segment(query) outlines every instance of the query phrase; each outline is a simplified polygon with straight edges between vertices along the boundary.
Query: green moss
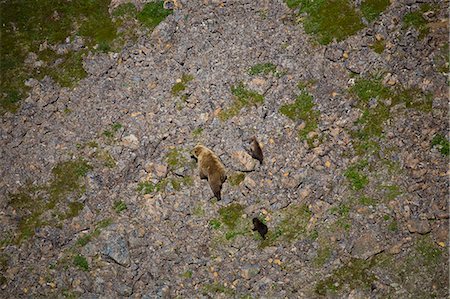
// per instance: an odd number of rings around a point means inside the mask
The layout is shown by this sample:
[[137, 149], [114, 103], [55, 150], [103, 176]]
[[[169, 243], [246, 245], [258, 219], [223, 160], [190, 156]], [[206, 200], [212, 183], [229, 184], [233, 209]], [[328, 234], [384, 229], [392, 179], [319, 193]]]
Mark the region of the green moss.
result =
[[307, 33], [316, 35], [320, 44], [328, 44], [334, 40], [340, 41], [355, 33], [364, 27], [363, 23], [361, 21], [361, 15], [352, 5], [348, 0], [320, 0], [316, 1], [310, 0], [288, 0], [285, 1], [290, 8], [299, 8], [301, 13], [306, 13], [307, 15], [303, 20], [304, 28]]
[[311, 132], [317, 129], [319, 117], [320, 115], [319, 111], [314, 110], [313, 96], [303, 90], [297, 97], [294, 103], [290, 104], [282, 105], [279, 110], [279, 112], [294, 121], [305, 121], [305, 127], [299, 131], [299, 135], [301, 139], [306, 140], [309, 132]]
[[315, 266], [319, 267], [323, 267], [323, 266], [331, 256], [332, 252], [331, 247], [321, 245], [319, 249], [316, 258], [315, 256], [314, 262]]
[[364, 188], [369, 182], [369, 181], [368, 177], [364, 174], [362, 172], [368, 164], [366, 160], [364, 160], [349, 167], [344, 174], [344, 175], [349, 181], [353, 190], [360, 190]]
[[74, 265], [78, 267], [79, 268], [84, 271], [88, 271], [89, 270], [89, 266], [87, 261], [85, 257], [79, 254], [75, 256], [73, 260]]
[[338, 218], [335, 224], [339, 227], [347, 231], [350, 229], [351, 225], [351, 221], [349, 217], [350, 209], [351, 208], [347, 205], [345, 204], [341, 204], [337, 207], [335, 207], [330, 209], [330, 213], [338, 216]]
[[390, 222], [388, 226], [388, 230], [394, 232], [396, 232], [398, 229], [398, 222], [395, 220], [394, 220]]
[[193, 130], [191, 134], [192, 134], [192, 136], [196, 138], [200, 136], [203, 132], [204, 129], [202, 128], [197, 128]]
[[390, 0], [366, 0], [361, 2], [361, 10], [362, 14], [366, 19], [367, 21], [371, 22], [375, 20], [390, 4]]
[[127, 209], [127, 207], [126, 203], [121, 200], [117, 201], [115, 201], [113, 207], [116, 212], [117, 214], [118, 212], [118, 214]]
[[424, 37], [428, 34], [430, 30], [427, 24], [427, 22], [423, 16], [424, 13], [430, 10], [433, 10], [437, 8], [427, 3], [423, 3], [425, 4], [421, 4], [418, 10], [410, 12], [404, 15], [403, 20], [403, 28], [406, 29], [412, 27], [414, 27], [419, 33], [419, 38], [423, 38]]
[[312, 214], [305, 203], [301, 205], [292, 205], [280, 211], [279, 218], [280, 216], [281, 220], [273, 229], [269, 229], [265, 239], [260, 243], [260, 247], [264, 247], [272, 245], [279, 241], [292, 242], [298, 239], [306, 233], [306, 228]]
[[181, 80], [180, 78], [180, 82], [175, 83], [172, 88], [171, 91], [171, 92], [173, 96], [177, 96], [181, 94], [180, 93], [186, 89], [188, 83], [194, 79], [194, 78], [192, 75], [188, 74], [183, 74]]
[[69, 209], [62, 217], [62, 219], [68, 219], [73, 218], [79, 215], [80, 211], [84, 208], [84, 204], [80, 202], [70, 202], [68, 206], [69, 208]]
[[186, 279], [188, 279], [192, 278], [193, 274], [194, 273], [190, 270], [188, 270], [184, 272], [181, 276]]
[[343, 288], [343, 286], [348, 285], [352, 289], [370, 290], [371, 284], [376, 280], [376, 276], [369, 271], [375, 264], [373, 259], [368, 260], [356, 259], [351, 259], [349, 263], [333, 271], [331, 276], [318, 282], [315, 287], [315, 292], [320, 295], [324, 296], [330, 293], [330, 295]]
[[441, 153], [441, 154], [445, 156], [449, 156], [450, 144], [448, 140], [444, 136], [440, 134], [436, 134], [433, 138], [431, 144], [432, 147], [437, 147]]
[[400, 187], [396, 185], [381, 185], [380, 188], [383, 194], [383, 197], [387, 199], [385, 200], [391, 201], [397, 198], [397, 197], [403, 193], [400, 189]]
[[[353, 140], [353, 147], [357, 155], [372, 154], [380, 150], [378, 142], [383, 135], [385, 122], [391, 117], [390, 108], [398, 104], [404, 103], [406, 107], [426, 112], [431, 111], [432, 105], [432, 95], [429, 93], [425, 93], [415, 88], [406, 89], [401, 87], [394, 89], [389, 88], [383, 85], [380, 77], [367, 79], [358, 78], [355, 83], [350, 89], [350, 93], [358, 99], [358, 107], [363, 111], [362, 115], [355, 124], [358, 125], [358, 129], [351, 132]], [[391, 102], [388, 105], [387, 101]]]
[[438, 265], [441, 259], [442, 254], [442, 250], [437, 247], [429, 236], [423, 236], [418, 239], [416, 243], [415, 248], [420, 255], [423, 259], [426, 265], [431, 266], [433, 266]]
[[52, 169], [53, 178], [46, 185], [36, 186], [28, 185], [20, 193], [10, 194], [10, 204], [21, 218], [19, 222], [19, 230], [16, 236], [15, 241], [19, 243], [24, 240], [33, 236], [36, 229], [45, 225], [57, 225], [57, 219], [51, 219], [43, 220], [43, 214], [48, 211], [53, 210], [57, 208], [60, 212], [54, 211], [55, 216], [59, 215], [59, 220], [69, 219], [78, 215], [79, 211], [83, 208], [83, 204], [73, 201], [68, 203], [67, 210], [65, 213], [61, 211], [65, 209], [66, 198], [70, 195], [80, 197], [85, 188], [81, 178], [85, 176], [92, 168], [86, 161], [79, 159], [59, 163]]
[[276, 74], [277, 72], [277, 66], [271, 63], [261, 63], [253, 66], [248, 70], [248, 74], [252, 76], [257, 75], [267, 75], [270, 73]]
[[219, 208], [219, 214], [221, 218], [221, 222], [225, 224], [229, 229], [234, 229], [236, 226], [238, 221], [241, 217], [243, 215], [244, 207], [238, 203], [234, 203], [224, 207]]
[[112, 220], [110, 218], [106, 218], [95, 225], [95, 229], [92, 232], [85, 235], [77, 239], [76, 244], [77, 246], [82, 247], [86, 245], [94, 238], [98, 237], [100, 234], [101, 230], [112, 224]]
[[163, 2], [165, 1], [153, 1], [155, 2], [150, 2], [144, 5], [144, 9], [137, 14], [137, 19], [150, 29], [154, 28], [169, 15], [173, 12], [171, 10], [167, 10], [163, 8]]
[[380, 54], [384, 52], [385, 47], [385, 43], [383, 39], [379, 40], [376, 40], [372, 46], [371, 47], [376, 53]]
[[231, 186], [237, 186], [241, 184], [243, 182], [245, 178], [245, 174], [240, 172], [237, 172], [230, 175], [229, 174], [228, 181]]
[[109, 168], [113, 168], [115, 167], [117, 163], [110, 153], [106, 150], [98, 150], [95, 155], [97, 159], [98, 159], [103, 162], [104, 165]]
[[447, 42], [440, 48], [439, 52], [435, 54], [434, 59], [433, 58], [435, 67], [436, 65], [436, 70], [441, 73], [445, 74], [449, 74], [449, 61], [450, 57], [449, 52], [449, 43]]
[[223, 285], [219, 283], [214, 283], [212, 284], [205, 284], [202, 289], [203, 296], [204, 295], [213, 294], [222, 293], [228, 296], [232, 296], [235, 295], [235, 291], [233, 289], [226, 287]]
[[375, 206], [377, 204], [376, 200], [375, 200], [372, 198], [363, 196], [359, 199], [359, 203], [366, 206]]
[[141, 182], [138, 185], [137, 191], [141, 192], [143, 194], [149, 194], [155, 192], [164, 192], [170, 184], [175, 191], [180, 191], [183, 186], [191, 186], [193, 183], [192, 179], [189, 175], [184, 177], [165, 178], [155, 183], [147, 181]]
[[[86, 46], [91, 48], [96, 44], [100, 45], [99, 49], [109, 49], [117, 36], [117, 29], [121, 23], [111, 19], [108, 10], [110, 0], [93, 1], [89, 0], [70, 1], [60, 0], [31, 0], [29, 1], [4, 1], [0, 3], [0, 9], [2, 13], [2, 25], [0, 31], [2, 38], [0, 53], [2, 60], [0, 64], [0, 71], [2, 75], [1, 86], [2, 94], [0, 100], [1, 112], [17, 110], [18, 102], [26, 95], [28, 88], [24, 86], [24, 81], [30, 77], [41, 79], [47, 74], [63, 86], [73, 87], [77, 81], [85, 77], [86, 73], [82, 66], [82, 57], [88, 53], [88, 48], [75, 52], [71, 49], [67, 54], [59, 55], [49, 49], [41, 51], [40, 45], [46, 42], [50, 45], [64, 44], [66, 37], [72, 38], [77, 35], [83, 37]], [[25, 59], [30, 51], [38, 55], [37, 60], [44, 61], [44, 65], [37, 69], [24, 64]]]
[[231, 93], [233, 94], [234, 98], [233, 104], [228, 108], [220, 112], [219, 118], [224, 121], [229, 119], [239, 114], [240, 110], [246, 107], [256, 106], [262, 104], [264, 101], [264, 96], [254, 91], [247, 89], [242, 82], [235, 86], [231, 86]]
[[113, 16], [118, 17], [128, 16], [131, 17], [135, 17], [137, 13], [137, 10], [134, 4], [130, 3], [123, 3], [116, 7], [112, 13]]
[[214, 229], [218, 229], [220, 228], [222, 223], [221, 224], [220, 220], [217, 219], [213, 219], [209, 221], [209, 223], [210, 227]]
[[159, 191], [157, 188], [156, 184], [155, 184], [151, 182], [145, 181], [146, 182], [142, 182], [138, 183], [137, 191], [138, 191], [144, 194], [149, 194], [155, 191]]
[[169, 150], [169, 151], [166, 155], [166, 160], [170, 169], [173, 170], [178, 168], [182, 166], [187, 163], [187, 159], [183, 156], [183, 151], [177, 148], [173, 148]]

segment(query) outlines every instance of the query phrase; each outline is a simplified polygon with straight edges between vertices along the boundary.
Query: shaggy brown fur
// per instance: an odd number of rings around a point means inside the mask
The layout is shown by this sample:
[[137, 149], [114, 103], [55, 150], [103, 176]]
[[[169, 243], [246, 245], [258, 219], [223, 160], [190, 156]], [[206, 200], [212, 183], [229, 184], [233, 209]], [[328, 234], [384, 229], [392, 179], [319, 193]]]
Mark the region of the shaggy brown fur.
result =
[[260, 164], [263, 164], [263, 153], [260, 145], [255, 136], [251, 138], [251, 143], [250, 152], [252, 157], [260, 162]]
[[225, 168], [219, 158], [209, 149], [202, 145], [198, 145], [194, 148], [193, 153], [194, 157], [196, 158], [198, 162], [199, 174], [201, 179], [207, 179], [214, 195], [218, 200], [221, 200], [221, 193], [222, 185], [227, 178]]
[[254, 219], [253, 217], [253, 222], [254, 228], [251, 230], [256, 231], [258, 231], [262, 238], [265, 239], [265, 235], [266, 235], [268, 231], [268, 227], [261, 221], [256, 217]]

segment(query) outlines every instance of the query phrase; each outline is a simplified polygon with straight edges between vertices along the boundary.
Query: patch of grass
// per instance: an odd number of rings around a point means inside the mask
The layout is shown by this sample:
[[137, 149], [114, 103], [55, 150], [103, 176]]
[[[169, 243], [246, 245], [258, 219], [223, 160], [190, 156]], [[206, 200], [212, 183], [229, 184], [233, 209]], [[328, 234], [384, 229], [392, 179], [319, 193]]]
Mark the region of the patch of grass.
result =
[[193, 130], [191, 134], [192, 134], [192, 136], [196, 138], [200, 136], [201, 136], [201, 133], [202, 135], [204, 129], [202, 128], [197, 128]]
[[350, 211], [350, 207], [345, 204], [341, 204], [337, 207], [335, 207], [330, 209], [330, 213], [338, 216], [338, 219], [335, 224], [339, 227], [344, 229], [345, 231], [349, 230], [351, 226], [351, 222], [349, 216]]
[[331, 276], [318, 282], [315, 287], [315, 292], [320, 295], [324, 296], [334, 294], [344, 286], [347, 285], [352, 289], [370, 289], [372, 283], [376, 280], [376, 276], [369, 271], [375, 264], [374, 259], [364, 260], [354, 258], [347, 264], [333, 271]]
[[398, 222], [395, 220], [394, 220], [390, 222], [388, 226], [388, 230], [394, 232], [396, 232], [398, 229]]
[[184, 272], [181, 276], [186, 279], [192, 278], [193, 274], [194, 273], [190, 270], [188, 270]]
[[205, 211], [202, 205], [202, 204], [198, 203], [200, 204], [196, 204], [193, 209], [192, 214], [195, 216], [199, 217], [203, 217], [205, 215]]
[[422, 258], [423, 258], [426, 265], [431, 266], [438, 265], [441, 259], [442, 254], [442, 250], [439, 249], [434, 243], [432, 239], [428, 236], [425, 236], [421, 237], [416, 241], [415, 248]]
[[166, 155], [166, 160], [168, 164], [170, 170], [174, 170], [186, 164], [187, 160], [185, 156], [184, 157], [183, 152], [181, 149], [175, 148], [171, 148]]
[[312, 214], [305, 203], [300, 205], [292, 205], [286, 208], [280, 212], [281, 221], [277, 224], [275, 228], [269, 230], [266, 236], [266, 239], [260, 243], [260, 247], [264, 247], [269, 246], [273, 244], [277, 241], [281, 241], [292, 242], [298, 239], [306, 233], [306, 228], [310, 218]]
[[419, 33], [419, 38], [424, 38], [429, 33], [430, 29], [427, 24], [427, 22], [423, 16], [424, 13], [428, 11], [436, 9], [438, 7], [431, 6], [431, 5], [427, 3], [422, 3], [424, 4], [421, 4], [418, 10], [410, 12], [404, 15], [403, 20], [403, 28], [406, 29], [412, 27], [414, 27]]
[[172, 88], [171, 91], [171, 92], [173, 96], [177, 96], [181, 94], [180, 93], [186, 89], [186, 85], [195, 78], [192, 75], [188, 74], [183, 74], [181, 80], [180, 78], [180, 82], [175, 83]]
[[95, 229], [92, 232], [85, 235], [77, 239], [76, 244], [78, 246], [83, 247], [89, 243], [92, 239], [99, 236], [102, 229], [103, 229], [112, 224], [112, 220], [110, 218], [106, 218], [95, 225]]
[[450, 58], [449, 51], [449, 43], [447, 42], [440, 48], [439, 52], [435, 54], [433, 61], [437, 71], [444, 74], [449, 74], [449, 62]]
[[383, 195], [388, 201], [392, 201], [393, 200], [403, 193], [400, 189], [400, 187], [396, 185], [381, 185], [380, 188], [383, 193]]
[[143, 10], [137, 14], [137, 19], [146, 26], [151, 29], [155, 28], [155, 27], [169, 15], [172, 14], [172, 10], [167, 10], [163, 8], [163, 1], [156, 1], [150, 2], [145, 4]]
[[84, 204], [80, 202], [70, 202], [68, 205], [69, 210], [59, 218], [64, 219], [70, 219], [75, 217], [79, 215], [80, 211], [84, 208]]
[[118, 214], [127, 209], [127, 207], [126, 203], [121, 200], [117, 201], [115, 201], [113, 207], [116, 212], [117, 214], [118, 212]]
[[0, 254], [0, 286], [2, 286], [7, 283], [7, 280], [3, 273], [7, 273], [6, 272], [8, 268], [8, 263], [9, 259], [8, 255], [4, 254]]
[[223, 285], [219, 283], [214, 283], [212, 284], [205, 284], [202, 289], [202, 294], [204, 295], [213, 294], [222, 293], [228, 296], [232, 296], [235, 295], [235, 291], [233, 289], [226, 287]]
[[334, 40], [340, 41], [355, 33], [365, 27], [361, 21], [361, 15], [348, 0], [285, 0], [286, 4], [292, 9], [299, 8], [301, 13], [305, 13], [307, 14], [303, 21], [305, 31], [309, 34], [313, 34], [317, 36], [319, 43], [324, 44], [328, 44]]
[[369, 181], [368, 177], [364, 174], [362, 172], [368, 164], [369, 163], [365, 160], [364, 160], [349, 167], [344, 174], [344, 175], [349, 181], [351, 185], [352, 189], [357, 191], [363, 189], [369, 182]]
[[385, 46], [385, 42], [382, 38], [381, 40], [376, 40], [372, 46], [371, 47], [376, 53], [380, 54], [384, 52]]
[[321, 245], [314, 260], [314, 262], [315, 266], [319, 267], [323, 267], [327, 261], [331, 256], [332, 252], [331, 247], [327, 246], [323, 246]]
[[359, 199], [359, 203], [366, 206], [375, 206], [377, 203], [375, 199], [368, 197], [364, 196]]
[[[391, 117], [390, 108], [398, 104], [404, 103], [406, 107], [426, 112], [431, 111], [432, 105], [432, 94], [423, 92], [415, 88], [406, 89], [401, 87], [396, 89], [392, 89], [383, 85], [380, 77], [367, 79], [361, 78], [356, 79], [355, 85], [350, 88], [349, 92], [358, 99], [358, 106], [363, 112], [361, 117], [354, 123], [358, 125], [358, 129], [351, 132], [353, 143], [353, 147], [357, 155], [372, 154], [379, 151], [378, 139], [382, 137], [384, 130], [384, 124]], [[388, 105], [387, 101], [391, 102]]]
[[117, 163], [110, 153], [106, 150], [99, 150], [95, 153], [95, 157], [101, 161], [103, 162], [104, 166], [108, 167], [109, 168], [113, 168], [115, 167]]
[[[45, 212], [58, 208], [58, 210], [64, 209], [67, 196], [80, 197], [84, 190], [84, 185], [81, 178], [85, 176], [92, 167], [87, 162], [82, 159], [59, 162], [52, 170], [53, 178], [48, 184], [39, 186], [26, 186], [23, 191], [10, 195], [10, 204], [21, 218], [19, 222], [19, 228], [15, 240], [18, 243], [34, 235], [36, 229], [46, 225], [56, 225], [58, 219], [52, 218], [44, 220], [42, 217]], [[59, 220], [68, 219], [77, 216], [82, 207], [82, 203], [68, 202], [68, 212], [64, 213], [58, 212], [53, 213], [54, 216], [60, 215]]]
[[271, 63], [260, 63], [253, 66], [248, 70], [248, 74], [252, 76], [257, 75], [266, 75], [271, 74], [269, 73], [276, 74], [277, 72], [277, 66]]
[[390, 5], [390, 1], [388, 0], [366, 0], [361, 2], [361, 10], [362, 14], [368, 22], [372, 22], [373, 21]]
[[237, 186], [241, 184], [243, 182], [245, 178], [245, 174], [240, 172], [237, 172], [230, 175], [229, 174], [228, 181], [231, 186]]
[[157, 183], [153, 183], [148, 181], [140, 182], [138, 185], [137, 191], [141, 192], [143, 194], [149, 194], [155, 192], [162, 192], [166, 190], [169, 185], [176, 191], [180, 191], [182, 186], [191, 186], [193, 183], [191, 176], [183, 176], [185, 177], [180, 177], [166, 178], [159, 181]]
[[[0, 99], [0, 106], [1, 112], [10, 111], [14, 112], [19, 106], [19, 101], [26, 95], [28, 88], [24, 86], [24, 81], [31, 77], [41, 80], [47, 74], [63, 86], [72, 87], [81, 79], [87, 76], [82, 66], [82, 59], [94, 45], [100, 45], [99, 49], [108, 49], [117, 37], [117, 30], [120, 24], [111, 18], [108, 11], [110, 0], [93, 1], [89, 0], [70, 1], [60, 0], [31, 0], [29, 1], [1, 1], [0, 6], [2, 13], [2, 25], [0, 31], [2, 38], [0, 49], [0, 56], [2, 60], [0, 64], [0, 71], [2, 75], [0, 86], [2, 93]], [[82, 36], [86, 47], [76, 51], [70, 49], [66, 54], [58, 54], [48, 48], [43, 51], [41, 45], [45, 42], [51, 46], [65, 43], [67, 37], [73, 38], [77, 36]], [[37, 61], [41, 61], [45, 64], [35, 68], [24, 63], [29, 51], [37, 54]]]
[[87, 261], [85, 257], [79, 254], [75, 256], [73, 260], [74, 265], [78, 267], [80, 269], [84, 271], [88, 271], [89, 270], [89, 266]]
[[220, 228], [222, 223], [221, 224], [220, 220], [217, 219], [213, 219], [209, 221], [209, 223], [210, 227], [214, 229], [218, 229]]
[[444, 136], [440, 134], [436, 134], [433, 138], [431, 144], [432, 147], [437, 147], [441, 154], [445, 156], [449, 156], [450, 146], [450, 144], [448, 140]]
[[224, 207], [219, 208], [219, 214], [221, 218], [221, 222], [225, 224], [229, 229], [234, 229], [236, 226], [238, 221], [241, 217], [242, 216], [244, 211], [244, 207], [238, 203], [234, 203]]
[[113, 16], [116, 17], [122, 17], [124, 16], [135, 17], [137, 13], [137, 10], [134, 4], [130, 3], [123, 3], [116, 7], [112, 13]]
[[298, 95], [294, 103], [290, 104], [282, 105], [279, 110], [279, 112], [294, 121], [301, 121], [305, 122], [305, 127], [299, 131], [299, 135], [302, 140], [307, 140], [308, 133], [313, 131], [317, 129], [320, 112], [314, 109], [314, 104], [312, 95], [304, 91], [301, 91], [300, 95]]
[[232, 106], [228, 108], [221, 111], [218, 117], [223, 121], [227, 120], [239, 114], [240, 110], [246, 107], [256, 106], [262, 104], [264, 101], [264, 96], [254, 91], [247, 89], [245, 85], [241, 82], [236, 86], [231, 86], [231, 92], [234, 96], [234, 100]]

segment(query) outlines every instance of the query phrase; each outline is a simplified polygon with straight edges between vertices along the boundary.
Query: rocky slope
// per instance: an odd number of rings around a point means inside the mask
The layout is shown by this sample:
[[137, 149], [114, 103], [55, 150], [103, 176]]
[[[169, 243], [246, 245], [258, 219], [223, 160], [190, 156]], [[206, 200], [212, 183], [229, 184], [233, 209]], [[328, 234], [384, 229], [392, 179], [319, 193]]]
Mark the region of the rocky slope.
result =
[[[29, 80], [30, 94], [16, 114], [4, 114], [1, 127], [1, 285], [1, 298], [46, 296], [93, 298], [309, 298], [324, 297], [379, 298], [448, 298], [448, 79], [440, 61], [448, 35], [446, 2], [439, 3], [423, 12], [429, 31], [423, 36], [418, 28], [404, 26], [403, 16], [422, 7], [412, 1], [395, 1], [375, 21], [343, 41], [320, 45], [297, 21], [303, 17], [280, 1], [182, 1], [183, 6], [165, 19], [150, 35], [142, 35], [119, 53], [99, 54], [86, 58], [84, 66], [89, 76], [72, 89], [58, 87], [51, 79]], [[223, 188], [221, 202], [214, 199], [206, 181], [200, 179], [190, 151], [199, 142], [215, 150], [228, 170], [228, 179]], [[251, 136], [256, 136], [263, 146], [265, 160], [262, 166], [247, 153]], [[260, 217], [270, 228], [265, 241], [252, 231], [251, 218]]]

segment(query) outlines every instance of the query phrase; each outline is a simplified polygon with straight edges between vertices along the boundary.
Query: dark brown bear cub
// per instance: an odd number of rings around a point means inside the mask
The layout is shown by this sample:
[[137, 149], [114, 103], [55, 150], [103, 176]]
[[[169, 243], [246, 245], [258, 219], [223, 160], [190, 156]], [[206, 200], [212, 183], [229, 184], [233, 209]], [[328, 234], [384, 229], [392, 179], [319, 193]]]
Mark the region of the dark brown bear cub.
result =
[[261, 221], [256, 217], [254, 219], [253, 217], [253, 222], [254, 228], [251, 230], [256, 231], [258, 231], [262, 238], [265, 239], [265, 235], [266, 235], [268, 231], [268, 227]]

